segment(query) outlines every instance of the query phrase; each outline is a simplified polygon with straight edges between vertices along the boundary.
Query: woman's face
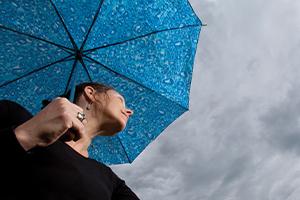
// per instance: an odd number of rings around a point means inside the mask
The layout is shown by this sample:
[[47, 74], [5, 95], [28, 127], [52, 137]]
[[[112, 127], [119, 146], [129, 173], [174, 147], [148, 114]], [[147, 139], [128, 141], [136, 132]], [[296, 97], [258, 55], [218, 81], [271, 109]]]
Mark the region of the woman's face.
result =
[[127, 108], [126, 107], [125, 101], [124, 97], [114, 90], [108, 90], [106, 94], [107, 94], [107, 98], [104, 98], [105, 94], [102, 94], [102, 97], [104, 97], [102, 105], [101, 114], [101, 129], [105, 129], [105, 135], [113, 135], [123, 130], [126, 126], [127, 122], [129, 118], [133, 113], [133, 111]]

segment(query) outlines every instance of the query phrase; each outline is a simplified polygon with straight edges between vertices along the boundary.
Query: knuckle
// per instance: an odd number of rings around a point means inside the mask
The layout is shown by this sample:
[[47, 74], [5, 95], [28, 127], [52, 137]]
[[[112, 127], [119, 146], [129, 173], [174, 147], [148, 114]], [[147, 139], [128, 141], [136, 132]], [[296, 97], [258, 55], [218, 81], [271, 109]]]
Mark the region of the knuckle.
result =
[[69, 114], [65, 111], [62, 111], [64, 112], [61, 112], [60, 116], [59, 114], [60, 120], [61, 118], [64, 122], [71, 121], [69, 120], [70, 118]]
[[59, 103], [57, 104], [63, 105], [67, 103], [68, 103], [68, 102], [67, 98], [63, 97], [58, 97], [60, 98], [55, 100]]
[[70, 120], [65, 120], [64, 123], [64, 128], [68, 129], [72, 127], [72, 121]]

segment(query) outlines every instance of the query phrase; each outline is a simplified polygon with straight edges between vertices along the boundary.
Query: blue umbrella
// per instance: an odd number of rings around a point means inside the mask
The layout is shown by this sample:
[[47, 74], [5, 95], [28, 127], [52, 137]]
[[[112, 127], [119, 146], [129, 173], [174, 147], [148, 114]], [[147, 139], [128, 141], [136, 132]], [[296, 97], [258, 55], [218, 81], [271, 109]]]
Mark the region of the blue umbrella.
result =
[[188, 1], [184, 0], [84, 0], [79, 1], [63, 0], [20, 0], [16, 1], [0, 0], [0, 98], [15, 101], [25, 107], [34, 115], [40, 111], [43, 99], [52, 99], [61, 94], [71, 91], [70, 101], [74, 99], [74, 89], [77, 84], [90, 81], [103, 83], [113, 87], [125, 97], [128, 107], [134, 110], [135, 114], [129, 120], [125, 130], [112, 137], [98, 136], [92, 141], [93, 148], [89, 148], [90, 157], [100, 162], [111, 164], [132, 163], [134, 159], [174, 121], [189, 109], [189, 95], [195, 54], [202, 24], [194, 12]]

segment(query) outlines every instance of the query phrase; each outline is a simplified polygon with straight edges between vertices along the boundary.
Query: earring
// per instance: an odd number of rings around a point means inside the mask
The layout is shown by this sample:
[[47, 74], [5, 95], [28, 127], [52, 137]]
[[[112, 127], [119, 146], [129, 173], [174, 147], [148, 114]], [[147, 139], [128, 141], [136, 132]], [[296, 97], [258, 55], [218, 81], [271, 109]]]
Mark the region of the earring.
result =
[[90, 105], [89, 103], [86, 107], [87, 110], [90, 110], [91, 103]]

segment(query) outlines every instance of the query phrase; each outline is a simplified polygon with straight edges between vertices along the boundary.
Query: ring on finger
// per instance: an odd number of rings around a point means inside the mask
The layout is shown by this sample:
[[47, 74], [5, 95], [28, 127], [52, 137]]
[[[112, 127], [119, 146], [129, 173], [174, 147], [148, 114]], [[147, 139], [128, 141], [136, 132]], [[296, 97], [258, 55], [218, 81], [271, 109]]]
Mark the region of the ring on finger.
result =
[[85, 116], [85, 115], [86, 114], [79, 112], [77, 114], [77, 119], [79, 119], [82, 123], [84, 119], [86, 119]]

